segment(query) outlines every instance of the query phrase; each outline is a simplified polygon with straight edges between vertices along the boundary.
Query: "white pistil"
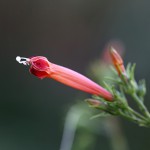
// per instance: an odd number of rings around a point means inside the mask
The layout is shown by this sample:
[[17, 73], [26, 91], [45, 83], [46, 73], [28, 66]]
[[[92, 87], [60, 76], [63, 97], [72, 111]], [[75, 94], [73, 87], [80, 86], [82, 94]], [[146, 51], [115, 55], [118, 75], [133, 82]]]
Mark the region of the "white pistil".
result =
[[28, 58], [17, 56], [16, 59], [17, 62], [21, 64], [28, 65], [29, 65], [30, 59]]

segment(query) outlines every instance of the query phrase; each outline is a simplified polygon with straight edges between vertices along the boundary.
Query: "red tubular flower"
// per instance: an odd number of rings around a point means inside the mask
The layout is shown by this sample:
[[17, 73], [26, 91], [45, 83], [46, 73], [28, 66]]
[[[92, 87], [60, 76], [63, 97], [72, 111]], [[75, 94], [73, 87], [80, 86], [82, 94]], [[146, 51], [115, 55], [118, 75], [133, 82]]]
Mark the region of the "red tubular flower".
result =
[[18, 56], [16, 59], [19, 63], [22, 63], [26, 65], [30, 65], [30, 72], [39, 78], [43, 79], [44, 78], [51, 78], [64, 84], [70, 86], [74, 88], [91, 94], [100, 96], [109, 101], [113, 101], [113, 97], [112, 94], [102, 87], [97, 84], [86, 77], [70, 69], [54, 64], [48, 61], [48, 60], [46, 57], [40, 56], [33, 57], [29, 59], [28, 57], [25, 62], [25, 58], [22, 58]]
[[112, 47], [111, 47], [110, 51], [110, 55], [112, 59], [113, 64], [115, 68], [119, 75], [124, 74], [125, 76], [125, 71], [126, 73], [125, 69], [122, 58], [121, 57], [117, 51]]

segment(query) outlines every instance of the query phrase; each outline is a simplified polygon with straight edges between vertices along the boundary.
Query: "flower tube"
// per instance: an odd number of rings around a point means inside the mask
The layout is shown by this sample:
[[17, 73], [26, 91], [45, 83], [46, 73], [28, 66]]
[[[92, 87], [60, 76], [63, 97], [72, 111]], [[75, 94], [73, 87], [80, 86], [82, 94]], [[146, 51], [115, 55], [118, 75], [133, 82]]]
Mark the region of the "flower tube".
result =
[[111, 93], [102, 87], [86, 77], [72, 70], [62, 66], [49, 62], [47, 58], [42, 56], [37, 56], [29, 58], [26, 58], [17, 56], [16, 59], [18, 62], [26, 65], [30, 65], [30, 72], [34, 75], [41, 79], [46, 78], [51, 78], [57, 81], [74, 88], [94, 95], [100, 96], [109, 101], [113, 101], [113, 97]]

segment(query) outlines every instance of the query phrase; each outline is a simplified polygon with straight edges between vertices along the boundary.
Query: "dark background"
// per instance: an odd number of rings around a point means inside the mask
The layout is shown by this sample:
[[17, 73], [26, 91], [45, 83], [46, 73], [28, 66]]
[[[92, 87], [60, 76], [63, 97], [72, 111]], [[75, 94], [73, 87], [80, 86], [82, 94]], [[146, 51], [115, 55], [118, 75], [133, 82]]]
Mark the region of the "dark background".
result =
[[[137, 79], [146, 78], [148, 91], [146, 98], [146, 106], [150, 108], [149, 94], [150, 80], [149, 62], [150, 54], [150, 10], [149, 8], [150, 4], [149, 0], [73, 0], [0, 0], [0, 44], [1, 68], [0, 117], [0, 150], [58, 150], [61, 140], [65, 115], [71, 104], [75, 103], [75, 96], [83, 93], [49, 79], [40, 80], [29, 74], [27, 67], [19, 65], [15, 60], [17, 55], [27, 57], [40, 55], [46, 56], [50, 61], [70, 68], [84, 74], [88, 64], [93, 60], [100, 57], [102, 50], [109, 41], [117, 39], [123, 42], [125, 46], [125, 65], [128, 61], [137, 63], [136, 74]], [[135, 150], [148, 150], [150, 147], [150, 129], [142, 128], [134, 124], [123, 120], [122, 127], [129, 143], [130, 149]], [[102, 145], [103, 150], [106, 145]]]

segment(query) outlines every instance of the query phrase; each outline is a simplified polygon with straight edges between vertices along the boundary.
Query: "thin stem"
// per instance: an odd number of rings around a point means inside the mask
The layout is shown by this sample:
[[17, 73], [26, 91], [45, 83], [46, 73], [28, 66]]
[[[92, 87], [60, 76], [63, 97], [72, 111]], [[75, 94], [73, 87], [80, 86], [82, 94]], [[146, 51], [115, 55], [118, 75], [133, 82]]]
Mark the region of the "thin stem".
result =
[[146, 118], [139, 113], [134, 110], [130, 107], [128, 107], [128, 110], [137, 117], [139, 117], [141, 119], [145, 120]]
[[142, 120], [138, 118], [134, 118], [131, 116], [127, 115], [120, 111], [120, 115], [128, 120], [129, 120], [140, 125], [145, 125], [145, 121]]
[[63, 135], [60, 147], [60, 150], [71, 150], [72, 148], [73, 143], [76, 130], [79, 119], [81, 117], [81, 113], [76, 111], [74, 107], [72, 107], [67, 114], [64, 127]]
[[135, 94], [132, 94], [132, 96], [136, 102], [143, 113], [146, 117], [150, 118], [150, 114], [148, 110], [145, 106], [141, 100], [137, 95], [138, 94], [133, 93]]

